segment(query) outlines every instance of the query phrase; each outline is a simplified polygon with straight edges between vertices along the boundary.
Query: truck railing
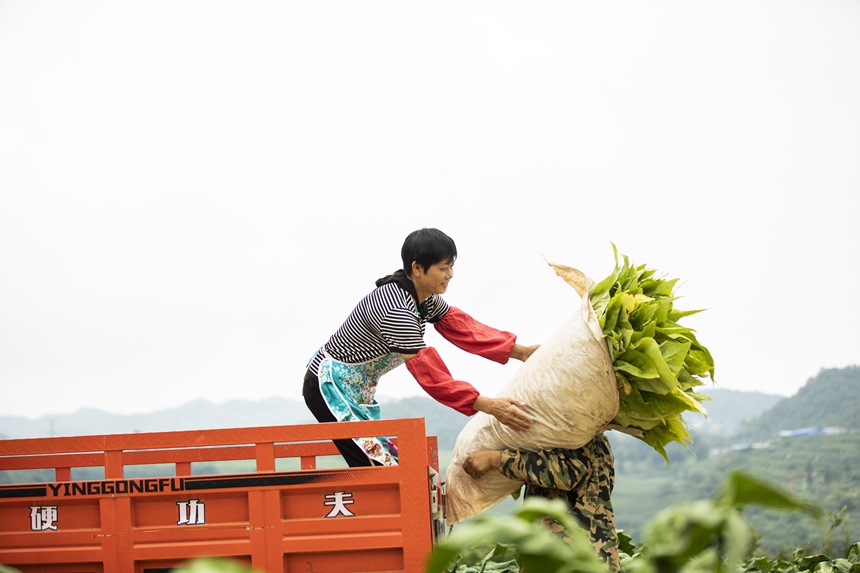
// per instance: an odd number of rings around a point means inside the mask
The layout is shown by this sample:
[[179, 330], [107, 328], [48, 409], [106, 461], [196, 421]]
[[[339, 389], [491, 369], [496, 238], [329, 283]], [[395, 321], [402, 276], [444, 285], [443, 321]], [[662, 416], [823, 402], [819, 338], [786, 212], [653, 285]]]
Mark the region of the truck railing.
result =
[[[21, 470], [53, 470], [53, 481], [0, 485], [0, 563], [28, 572], [91, 571], [95, 572], [142, 573], [168, 570], [186, 559], [202, 555], [228, 557], [265, 572], [299, 571], [336, 572], [420, 571], [444, 520], [436, 438], [426, 436], [423, 418], [380, 421], [0, 440], [0, 472], [14, 474]], [[331, 440], [383, 435], [395, 439], [399, 454], [399, 465], [368, 468], [317, 468], [320, 457], [339, 455]], [[246, 460], [255, 467], [249, 472], [195, 475], [194, 464]], [[131, 477], [140, 466], [173, 465], [172, 472], [154, 477]], [[103, 479], [72, 479], [78, 468], [103, 468]], [[290, 459], [299, 461], [299, 469], [283, 470], [277, 466]]]

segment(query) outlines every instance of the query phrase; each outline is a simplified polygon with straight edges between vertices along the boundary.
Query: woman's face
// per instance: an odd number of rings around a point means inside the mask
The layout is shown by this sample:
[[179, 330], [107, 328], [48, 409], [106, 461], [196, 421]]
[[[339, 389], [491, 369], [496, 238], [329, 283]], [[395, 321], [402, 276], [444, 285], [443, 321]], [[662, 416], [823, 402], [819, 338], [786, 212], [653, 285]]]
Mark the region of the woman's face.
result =
[[453, 271], [454, 261], [447, 261], [432, 265], [425, 270], [419, 265], [413, 263], [413, 267], [412, 280], [416, 287], [417, 293], [422, 300], [425, 298], [434, 294], [442, 294], [446, 292], [449, 282], [453, 276]]

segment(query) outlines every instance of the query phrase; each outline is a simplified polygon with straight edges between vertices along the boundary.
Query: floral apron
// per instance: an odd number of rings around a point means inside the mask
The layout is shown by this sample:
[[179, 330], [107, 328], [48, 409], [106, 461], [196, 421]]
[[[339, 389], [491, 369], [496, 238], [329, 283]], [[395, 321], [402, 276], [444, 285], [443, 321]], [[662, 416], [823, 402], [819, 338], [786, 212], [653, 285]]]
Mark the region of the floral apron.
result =
[[[384, 374], [404, 363], [403, 357], [398, 353], [391, 353], [369, 361], [353, 364], [339, 362], [324, 353], [318, 374], [321, 394], [331, 412], [338, 421], [351, 421], [380, 420], [379, 404], [375, 401], [375, 393], [379, 379]], [[397, 448], [387, 437], [352, 438], [368, 457], [384, 465], [397, 465]]]

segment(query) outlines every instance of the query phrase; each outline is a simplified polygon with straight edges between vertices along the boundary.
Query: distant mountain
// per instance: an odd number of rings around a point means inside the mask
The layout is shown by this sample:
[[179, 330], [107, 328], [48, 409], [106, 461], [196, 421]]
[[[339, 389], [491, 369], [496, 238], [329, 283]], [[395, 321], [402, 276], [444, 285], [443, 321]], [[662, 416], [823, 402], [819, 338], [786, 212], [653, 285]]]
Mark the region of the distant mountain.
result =
[[412, 397], [398, 400], [381, 400], [381, 409], [382, 417], [386, 419], [397, 418], [424, 417], [427, 435], [437, 436], [440, 451], [452, 451], [457, 437], [470, 418], [428, 397]]
[[[313, 422], [313, 418], [301, 401], [273, 398], [261, 401], [235, 400], [216, 405], [205, 400], [198, 400], [179, 407], [147, 414], [123, 415], [92, 409], [85, 409], [72, 414], [45, 416], [35, 420], [19, 417], [0, 417], [0, 437], [21, 438], [166, 431], [299, 424]], [[753, 419], [785, 398], [760, 393], [717, 389], [706, 390], [713, 400], [706, 404], [709, 414], [707, 419], [698, 415], [690, 416], [689, 424], [699, 432], [714, 435], [730, 435], [736, 432], [743, 422]], [[380, 398], [383, 418], [424, 417], [426, 423], [427, 433], [438, 437], [441, 451], [452, 451], [457, 437], [469, 418], [424, 396], [401, 399]]]
[[860, 365], [838, 369], [823, 369], [806, 383], [795, 395], [780, 402], [757, 417], [743, 424], [740, 433], [751, 439], [759, 439], [774, 435], [781, 431], [798, 429], [816, 426], [823, 427], [833, 426], [845, 428], [860, 428]]
[[770, 409], [775, 405], [786, 398], [782, 396], [757, 392], [737, 391], [705, 386], [701, 393], [708, 395], [712, 400], [702, 403], [708, 413], [707, 417], [692, 413], [684, 416], [690, 427], [703, 434], [729, 436], [736, 434], [745, 422], [751, 421]]
[[33, 421], [27, 418], [4, 416], [0, 418], [0, 437], [19, 438], [169, 431], [296, 424], [307, 423], [315, 421], [303, 402], [278, 398], [273, 398], [262, 401], [235, 400], [216, 405], [204, 400], [198, 400], [179, 407], [147, 414], [121, 415], [94, 409], [84, 409], [72, 414], [44, 416]]

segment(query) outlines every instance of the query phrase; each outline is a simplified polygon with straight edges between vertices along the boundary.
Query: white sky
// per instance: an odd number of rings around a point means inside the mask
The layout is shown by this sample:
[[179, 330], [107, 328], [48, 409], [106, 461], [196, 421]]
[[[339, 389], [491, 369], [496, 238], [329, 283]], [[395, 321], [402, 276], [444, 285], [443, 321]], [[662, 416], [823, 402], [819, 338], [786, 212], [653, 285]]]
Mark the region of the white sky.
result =
[[[612, 241], [634, 261], [682, 279], [680, 308], [709, 308], [688, 322], [716, 357], [718, 387], [792, 395], [821, 369], [860, 364], [857, 215], [860, 168], [860, 3], [855, 1], [399, 2], [48, 1], [4, 0], [0, 2], [0, 415], [36, 417], [93, 407], [119, 413], [149, 412], [204, 398], [217, 403], [234, 398], [299, 397], [305, 362], [379, 277], [399, 267], [399, 250], [406, 233], [423, 226], [437, 226], [456, 239], [460, 255], [446, 299], [488, 324], [516, 332], [524, 343], [540, 343], [576, 309], [576, 296], [545, 264], [546, 259], [580, 268], [598, 281], [612, 269]], [[517, 365], [498, 366], [456, 350], [430, 330], [427, 342], [437, 346], [454, 374], [491, 395], [512, 376]], [[422, 393], [404, 367], [384, 377], [379, 397]]]

